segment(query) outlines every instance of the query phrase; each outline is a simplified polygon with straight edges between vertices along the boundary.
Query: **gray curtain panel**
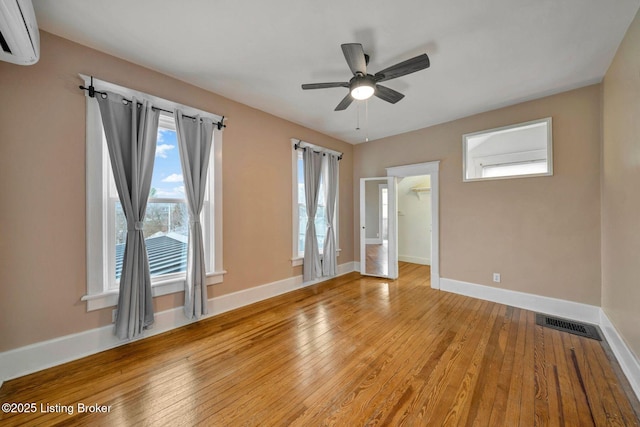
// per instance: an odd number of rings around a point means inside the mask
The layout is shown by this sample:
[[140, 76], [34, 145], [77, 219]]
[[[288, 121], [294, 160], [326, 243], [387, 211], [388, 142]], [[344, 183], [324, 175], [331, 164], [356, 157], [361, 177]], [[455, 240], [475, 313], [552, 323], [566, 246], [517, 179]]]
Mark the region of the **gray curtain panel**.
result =
[[180, 110], [175, 110], [176, 127], [189, 216], [189, 231], [184, 311], [187, 318], [199, 319], [202, 315], [207, 313], [207, 298], [206, 271], [203, 236], [200, 215], [204, 204], [210, 153], [212, 144], [213, 123], [210, 119], [190, 118], [185, 118]]
[[304, 262], [303, 271], [303, 281], [309, 281], [320, 277], [322, 273], [315, 224], [314, 220], [316, 215], [318, 203], [322, 161], [324, 154], [316, 152], [309, 148], [305, 148], [303, 155], [305, 190], [307, 217], [307, 223], [305, 237]]
[[336, 199], [338, 183], [338, 156], [331, 154], [326, 154], [327, 170], [325, 186], [326, 194], [326, 210], [327, 230], [323, 249], [322, 276], [335, 276], [337, 273], [337, 251], [334, 225], [334, 220], [336, 203]]
[[119, 291], [118, 308], [114, 333], [121, 339], [130, 339], [136, 337], [153, 324], [154, 318], [149, 267], [143, 231], [144, 220], [151, 183], [155, 154], [159, 115], [146, 100], [139, 104], [135, 98], [130, 102], [126, 103], [121, 95], [108, 92], [107, 97], [97, 96], [116, 186], [127, 222], [127, 235]]

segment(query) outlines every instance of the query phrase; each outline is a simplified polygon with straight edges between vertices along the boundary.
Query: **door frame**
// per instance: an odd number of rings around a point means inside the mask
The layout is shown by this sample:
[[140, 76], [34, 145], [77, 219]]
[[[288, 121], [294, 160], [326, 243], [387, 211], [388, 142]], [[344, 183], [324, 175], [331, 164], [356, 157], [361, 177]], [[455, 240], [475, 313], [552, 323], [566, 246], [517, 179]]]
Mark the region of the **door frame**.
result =
[[[440, 289], [440, 271], [439, 260], [440, 262], [439, 251], [440, 244], [439, 235], [439, 166], [440, 160], [422, 163], [405, 165], [386, 168], [387, 176], [392, 176], [402, 178], [412, 176], [429, 175], [431, 184], [431, 205], [432, 217], [431, 226], [432, 230], [431, 235], [431, 274], [430, 280], [432, 289]], [[394, 215], [397, 216], [397, 210]]]

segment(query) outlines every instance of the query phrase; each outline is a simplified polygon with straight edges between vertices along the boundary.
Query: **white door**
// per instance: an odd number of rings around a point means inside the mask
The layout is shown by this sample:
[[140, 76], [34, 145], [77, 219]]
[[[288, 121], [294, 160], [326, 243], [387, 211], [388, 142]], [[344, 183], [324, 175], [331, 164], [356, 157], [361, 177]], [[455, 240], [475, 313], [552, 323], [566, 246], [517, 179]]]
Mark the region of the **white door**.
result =
[[361, 178], [360, 183], [360, 242], [361, 254], [360, 271], [362, 275], [376, 276], [394, 279], [398, 278], [397, 245], [397, 193], [396, 189], [397, 183], [395, 177], [375, 177], [373, 178]]

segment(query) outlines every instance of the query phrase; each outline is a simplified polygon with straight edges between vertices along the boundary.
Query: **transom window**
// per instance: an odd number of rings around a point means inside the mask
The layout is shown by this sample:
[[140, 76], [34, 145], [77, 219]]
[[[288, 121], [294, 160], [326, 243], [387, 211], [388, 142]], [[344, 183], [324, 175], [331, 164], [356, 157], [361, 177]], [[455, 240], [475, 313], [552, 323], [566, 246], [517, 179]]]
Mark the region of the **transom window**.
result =
[[519, 177], [548, 176], [553, 174], [552, 127], [552, 118], [547, 118], [494, 129], [486, 130], [463, 135], [463, 181], [471, 181]]

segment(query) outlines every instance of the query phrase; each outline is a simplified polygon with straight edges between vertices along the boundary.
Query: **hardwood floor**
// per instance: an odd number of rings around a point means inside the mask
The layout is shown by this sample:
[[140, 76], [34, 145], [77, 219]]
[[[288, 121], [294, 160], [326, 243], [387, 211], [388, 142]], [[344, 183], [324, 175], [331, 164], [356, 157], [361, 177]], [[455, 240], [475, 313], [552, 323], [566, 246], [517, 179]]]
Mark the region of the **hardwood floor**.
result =
[[[199, 322], [195, 324], [5, 383], [0, 390], [0, 402], [36, 403], [38, 411], [28, 414], [0, 414], [0, 425], [116, 425], [311, 426], [326, 425], [347, 426], [378, 425], [434, 426], [449, 425], [510, 426], [557, 425], [640, 425], [633, 406], [639, 403], [626, 396], [603, 347], [600, 342], [537, 326], [533, 312], [430, 289], [428, 267], [401, 263], [400, 279], [393, 281], [351, 274]], [[109, 405], [109, 413], [77, 413], [79, 404]], [[43, 413], [48, 407], [59, 411]], [[64, 411], [68, 404], [75, 412]]]

